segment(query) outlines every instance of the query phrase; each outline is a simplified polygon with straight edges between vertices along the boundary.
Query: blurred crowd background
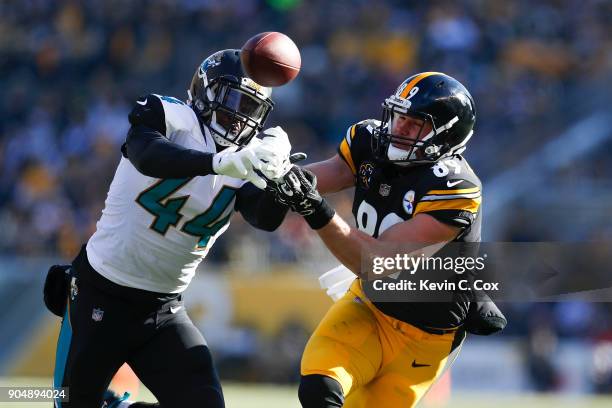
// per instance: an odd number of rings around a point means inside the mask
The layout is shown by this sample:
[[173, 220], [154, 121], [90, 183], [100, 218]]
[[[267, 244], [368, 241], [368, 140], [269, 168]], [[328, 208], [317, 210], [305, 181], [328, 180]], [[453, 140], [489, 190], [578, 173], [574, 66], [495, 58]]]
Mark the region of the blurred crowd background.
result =
[[[604, 0], [423, 1], [187, 0], [145, 1], [101, 0], [75, 1], [26, 0], [0, 2], [0, 252], [5, 257], [71, 259], [95, 229], [128, 127], [127, 114], [136, 97], [150, 92], [184, 98], [196, 66], [216, 49], [239, 48], [250, 36], [263, 31], [281, 31], [292, 37], [302, 52], [302, 71], [295, 81], [274, 91], [275, 107], [268, 124], [284, 126], [297, 150], [307, 151], [312, 161], [331, 157], [348, 126], [362, 118], [381, 118], [381, 102], [407, 77], [419, 71], [442, 71], [462, 81], [472, 93], [478, 110], [476, 129], [466, 155], [484, 183], [485, 229], [485, 241], [610, 241], [612, 237], [612, 153], [610, 107], [612, 91], [612, 2]], [[594, 357], [590, 391], [612, 391], [612, 310], [607, 303], [566, 302], [553, 304], [512, 304], [505, 307], [510, 323], [503, 336], [522, 339], [526, 357], [525, 374], [534, 388], [548, 391], [563, 388], [563, 372], [554, 363], [559, 339], [581, 339]], [[235, 216], [231, 226], [214, 247], [204, 265], [239, 265], [250, 273], [263, 273], [272, 266], [295, 264], [312, 276], [325, 271], [313, 267], [325, 252], [299, 218], [290, 217], [275, 234], [256, 232]], [[288, 326], [272, 348], [297, 358], [308, 333], [306, 328]], [[350, 218], [351, 194], [339, 194], [333, 200], [345, 218]]]

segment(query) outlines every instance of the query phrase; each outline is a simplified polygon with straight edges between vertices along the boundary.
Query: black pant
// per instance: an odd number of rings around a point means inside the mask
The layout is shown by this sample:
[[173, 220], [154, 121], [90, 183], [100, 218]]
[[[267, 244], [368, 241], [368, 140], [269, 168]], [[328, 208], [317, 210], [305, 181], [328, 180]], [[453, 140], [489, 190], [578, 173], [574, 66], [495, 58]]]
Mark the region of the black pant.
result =
[[84, 248], [73, 263], [77, 291], [71, 290], [72, 295], [62, 325], [57, 350], [54, 383], [69, 388], [69, 402], [56, 404], [60, 408], [96, 408], [101, 406], [103, 395], [115, 373], [124, 362], [128, 363], [139, 378], [156, 397], [163, 408], [203, 407], [222, 408], [224, 404], [220, 383], [209, 350], [203, 337], [187, 315], [180, 296], [155, 293], [117, 285], [98, 274], [88, 263]]

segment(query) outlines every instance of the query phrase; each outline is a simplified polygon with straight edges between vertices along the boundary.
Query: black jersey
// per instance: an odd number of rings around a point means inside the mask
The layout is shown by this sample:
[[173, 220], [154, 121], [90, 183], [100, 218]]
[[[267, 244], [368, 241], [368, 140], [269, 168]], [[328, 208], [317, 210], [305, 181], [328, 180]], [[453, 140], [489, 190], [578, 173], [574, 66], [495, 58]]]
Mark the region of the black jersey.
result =
[[[459, 155], [443, 159], [433, 164], [405, 167], [376, 161], [373, 157], [371, 147], [372, 130], [380, 124], [375, 120], [365, 120], [350, 127], [347, 132], [338, 149], [339, 154], [351, 169], [356, 178], [354, 200], [352, 209], [358, 228], [362, 231], [376, 238], [393, 225], [410, 219], [420, 213], [425, 213], [444, 223], [461, 228], [461, 232], [454, 241], [464, 243], [479, 242], [481, 237], [481, 183], [465, 159]], [[378, 308], [387, 315], [422, 328], [452, 328], [461, 325], [466, 317], [470, 302], [469, 294], [454, 296], [452, 302], [437, 303], [429, 302], [373, 302]]]

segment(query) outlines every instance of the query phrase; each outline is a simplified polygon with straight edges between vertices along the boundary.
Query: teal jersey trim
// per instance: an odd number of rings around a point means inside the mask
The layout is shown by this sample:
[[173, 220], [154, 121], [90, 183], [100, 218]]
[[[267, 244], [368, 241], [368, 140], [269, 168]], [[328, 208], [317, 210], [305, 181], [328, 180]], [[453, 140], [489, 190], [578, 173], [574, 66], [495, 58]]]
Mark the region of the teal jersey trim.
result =
[[[70, 307], [68, 304], [62, 323], [57, 345], [56, 354], [54, 374], [54, 388], [58, 388], [62, 387], [65, 371], [72, 338], [72, 331], [69, 314]], [[61, 408], [62, 404], [60, 399], [55, 399], [55, 408]]]

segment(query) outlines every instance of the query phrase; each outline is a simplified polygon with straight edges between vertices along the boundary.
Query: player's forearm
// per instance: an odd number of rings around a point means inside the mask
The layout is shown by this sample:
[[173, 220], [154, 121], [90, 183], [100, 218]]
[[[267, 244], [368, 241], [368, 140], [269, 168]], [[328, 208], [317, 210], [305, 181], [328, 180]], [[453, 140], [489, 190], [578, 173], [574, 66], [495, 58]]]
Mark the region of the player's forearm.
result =
[[158, 132], [141, 125], [131, 127], [126, 142], [126, 151], [127, 157], [141, 174], [157, 178], [177, 178], [201, 176], [215, 173], [212, 169], [212, 160], [213, 154], [185, 148], [171, 142]]
[[318, 162], [307, 165], [305, 168], [313, 172], [317, 178], [317, 188], [320, 194], [324, 195], [335, 192], [341, 190], [335, 184], [335, 177], [328, 168], [325, 161], [321, 162]]
[[273, 195], [256, 187], [252, 183], [247, 183], [238, 190], [235, 207], [242, 215], [245, 220], [254, 227], [266, 231], [274, 231], [281, 225], [288, 211], [288, 207], [278, 203]]
[[362, 277], [361, 265], [362, 255], [375, 251], [378, 243], [375, 239], [360, 231], [350, 226], [339, 216], [336, 213], [329, 223], [316, 231], [322, 240], [335, 257], [343, 264], [359, 277]]

